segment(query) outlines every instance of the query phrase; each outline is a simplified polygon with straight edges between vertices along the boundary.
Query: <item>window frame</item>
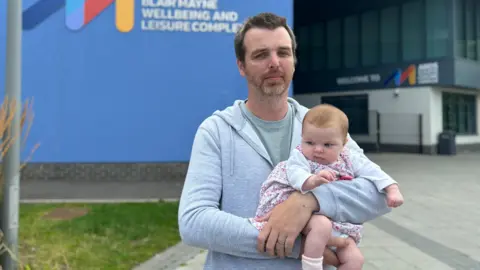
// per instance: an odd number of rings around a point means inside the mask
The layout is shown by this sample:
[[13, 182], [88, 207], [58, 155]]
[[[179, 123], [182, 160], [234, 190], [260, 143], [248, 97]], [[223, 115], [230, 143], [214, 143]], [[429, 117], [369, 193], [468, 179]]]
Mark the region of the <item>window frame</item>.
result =
[[[477, 102], [477, 96], [473, 94], [466, 94], [446, 92], [442, 92], [442, 131], [453, 131], [459, 135], [478, 135], [478, 124], [477, 113], [478, 109]], [[464, 128], [461, 128], [463, 124]]]

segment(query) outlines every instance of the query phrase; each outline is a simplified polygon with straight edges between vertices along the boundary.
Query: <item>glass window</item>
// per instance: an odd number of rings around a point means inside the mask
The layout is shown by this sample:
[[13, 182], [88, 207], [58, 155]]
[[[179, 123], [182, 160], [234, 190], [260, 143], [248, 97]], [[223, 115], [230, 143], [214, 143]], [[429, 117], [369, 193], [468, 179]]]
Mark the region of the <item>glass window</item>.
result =
[[407, 61], [421, 60], [424, 56], [424, 43], [425, 38], [424, 17], [423, 6], [421, 1], [414, 1], [402, 4], [402, 52], [403, 60], [409, 62]]
[[361, 57], [363, 66], [371, 66], [375, 65], [379, 63], [379, 45], [380, 41], [379, 36], [379, 13], [376, 11], [371, 11], [362, 14], [361, 19]]
[[476, 45], [477, 55], [477, 59], [480, 60], [480, 1], [477, 1], [475, 5], [476, 23], [476, 28], [475, 26], [476, 32]]
[[341, 26], [341, 22], [340, 18], [335, 20], [329, 21], [327, 23], [327, 36], [326, 34], [327, 40], [326, 39], [327, 47], [327, 67], [330, 69], [337, 69], [341, 68], [341, 63], [342, 63], [341, 59], [342, 49], [341, 43], [342, 39], [341, 35], [342, 31]]
[[465, 33], [465, 12], [464, 8], [465, 2], [464, 0], [455, 0], [455, 26], [456, 26], [455, 30], [456, 52], [456, 56], [459, 57], [466, 58], [466, 38]]
[[298, 28], [296, 35], [297, 41], [297, 53], [298, 65], [297, 63], [298, 70], [303, 72], [308, 71], [310, 57], [309, 56], [309, 27], [307, 26], [303, 26]]
[[356, 15], [345, 17], [343, 27], [344, 27], [343, 32], [343, 52], [344, 66], [347, 68], [351, 68], [359, 66], [359, 58], [360, 54], [359, 51], [360, 50], [359, 45], [360, 41], [359, 24], [359, 17]]
[[399, 20], [399, 8], [395, 6], [381, 10], [380, 21], [380, 30], [381, 62], [386, 64], [387, 63], [394, 63], [398, 61], [399, 49], [400, 40], [399, 39], [400, 35]]
[[433, 58], [447, 56], [448, 54], [448, 49], [449, 33], [448, 22], [446, 19], [448, 15], [447, 1], [443, 0], [425, 0], [426, 10], [425, 9], [426, 23], [426, 50], [427, 58]]
[[326, 64], [326, 59], [325, 54], [326, 56], [325, 35], [325, 27], [324, 23], [318, 23], [313, 25], [311, 33], [311, 38], [312, 42], [311, 43], [312, 48], [311, 53], [311, 69], [317, 71], [325, 68]]
[[475, 27], [476, 23], [475, 18], [475, 4], [474, 0], [465, 0], [465, 28], [466, 50], [466, 57], [469, 59], [476, 60], [477, 58], [476, 38]]
[[449, 130], [454, 131], [459, 134], [476, 134], [477, 128], [476, 124], [477, 122], [477, 109], [476, 96], [474, 95], [459, 94], [449, 93], [442, 93], [443, 111], [443, 130]]
[[351, 134], [364, 135], [369, 134], [369, 120], [368, 99], [368, 95], [362, 95], [334, 96], [322, 97], [321, 102], [329, 104], [335, 106], [341, 110], [346, 114], [349, 119], [349, 133]]
[[476, 28], [475, 26], [476, 32], [476, 41], [477, 55], [477, 59], [480, 60], [480, 1], [477, 1], [475, 4], [475, 12]]

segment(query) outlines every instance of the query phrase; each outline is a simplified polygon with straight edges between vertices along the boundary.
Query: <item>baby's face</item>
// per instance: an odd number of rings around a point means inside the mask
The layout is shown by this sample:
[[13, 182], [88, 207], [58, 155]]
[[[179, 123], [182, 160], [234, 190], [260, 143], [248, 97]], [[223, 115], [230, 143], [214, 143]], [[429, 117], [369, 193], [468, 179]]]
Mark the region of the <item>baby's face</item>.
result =
[[338, 158], [344, 146], [344, 138], [345, 138], [339, 128], [319, 128], [312, 125], [306, 122], [303, 129], [302, 140], [302, 149], [303, 153], [308, 159], [316, 162], [322, 164], [326, 165], [335, 162]]

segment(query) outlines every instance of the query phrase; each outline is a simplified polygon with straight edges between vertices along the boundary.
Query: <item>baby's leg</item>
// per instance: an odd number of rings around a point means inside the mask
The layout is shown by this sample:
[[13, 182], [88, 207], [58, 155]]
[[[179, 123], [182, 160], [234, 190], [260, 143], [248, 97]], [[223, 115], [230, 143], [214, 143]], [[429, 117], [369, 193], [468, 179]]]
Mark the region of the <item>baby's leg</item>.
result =
[[302, 270], [319, 269], [323, 269], [323, 254], [325, 250], [327, 243], [331, 236], [332, 230], [332, 223], [327, 217], [320, 215], [313, 215], [302, 232], [306, 237], [304, 248], [304, 252], [302, 256]]
[[348, 244], [346, 247], [337, 249], [337, 255], [340, 262], [340, 265], [337, 270], [361, 270], [363, 266], [364, 262], [364, 258], [360, 250], [352, 238], [347, 239]]

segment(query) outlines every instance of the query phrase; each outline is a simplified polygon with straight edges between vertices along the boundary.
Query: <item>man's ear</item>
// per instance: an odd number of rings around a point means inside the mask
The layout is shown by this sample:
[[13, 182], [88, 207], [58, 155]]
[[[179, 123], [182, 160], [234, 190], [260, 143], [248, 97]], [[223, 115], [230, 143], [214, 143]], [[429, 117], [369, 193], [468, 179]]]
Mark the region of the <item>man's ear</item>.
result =
[[241, 76], [244, 77], [245, 77], [245, 66], [244, 62], [243, 62], [238, 59], [237, 60], [237, 66], [239, 70]]

